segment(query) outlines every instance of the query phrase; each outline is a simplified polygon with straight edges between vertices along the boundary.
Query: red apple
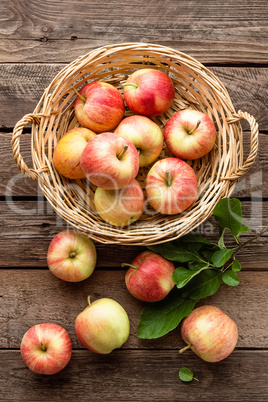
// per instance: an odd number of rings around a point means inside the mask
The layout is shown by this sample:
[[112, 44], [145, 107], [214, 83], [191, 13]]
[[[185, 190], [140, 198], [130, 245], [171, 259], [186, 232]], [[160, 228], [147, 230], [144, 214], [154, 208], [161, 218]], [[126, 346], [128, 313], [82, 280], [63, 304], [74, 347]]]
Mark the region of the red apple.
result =
[[84, 150], [80, 162], [81, 168], [88, 180], [95, 185], [108, 190], [119, 189], [124, 187], [132, 181], [137, 175], [139, 168], [139, 157], [138, 152], [133, 144], [127, 139], [120, 137], [113, 133], [101, 133], [90, 141]]
[[50, 270], [57, 277], [66, 281], [73, 282], [81, 281], [88, 278], [94, 270], [96, 263], [96, 249], [94, 243], [86, 236], [74, 231], [69, 230], [58, 233], [52, 240], [49, 246], [47, 256], [47, 263]]
[[175, 91], [174, 86], [171, 80], [164, 72], [157, 70], [148, 68], [144, 68], [136, 71], [129, 77], [124, 85], [124, 97], [127, 105], [134, 113], [147, 116], [157, 116], [162, 114], [169, 108], [175, 97]]
[[165, 141], [170, 151], [176, 156], [183, 159], [187, 159], [191, 160], [200, 158], [212, 150], [215, 143], [217, 133], [215, 126], [211, 119], [203, 113], [192, 109], [185, 109], [174, 114], [168, 121], [165, 127], [164, 132]]
[[189, 348], [202, 359], [209, 362], [217, 362], [224, 359], [231, 354], [237, 344], [238, 336], [238, 331], [235, 322], [218, 308], [214, 306], [209, 305], [197, 308], [182, 322], [181, 333], [182, 337], [188, 346], [180, 350], [180, 353]]
[[136, 221], [143, 214], [145, 198], [141, 187], [137, 180], [134, 180], [125, 187], [119, 190], [106, 190], [99, 187], [95, 190], [94, 201], [97, 213], [101, 216], [104, 221], [116, 226], [126, 226]]
[[91, 82], [91, 83], [84, 85], [79, 92], [76, 91], [78, 95], [74, 103], [74, 108], [76, 116], [80, 124], [84, 127], [86, 127], [98, 133], [114, 129], [119, 123], [123, 117], [125, 109], [122, 95], [113, 85], [103, 82]]
[[22, 339], [20, 347], [22, 358], [31, 371], [40, 374], [52, 375], [57, 373], [63, 369], [70, 361], [72, 352], [72, 346], [70, 338], [66, 330], [58, 325], [50, 323], [42, 323], [44, 324], [39, 324], [32, 327], [25, 333]]
[[154, 164], [148, 173], [145, 184], [146, 195], [149, 203], [155, 210], [161, 212], [161, 213], [170, 215], [179, 213], [190, 207], [197, 198], [198, 187], [198, 183], [196, 175], [193, 169], [185, 162], [176, 158], [167, 158], [158, 161]]
[[159, 126], [151, 120], [145, 116], [133, 115], [135, 116], [130, 116], [122, 120], [121, 122], [115, 130], [114, 133], [120, 136], [128, 139], [134, 144], [137, 149], [139, 153], [139, 166], [144, 167], [149, 165], [157, 159], [163, 147], [163, 140], [164, 140], [162, 132]]
[[130, 266], [125, 276], [125, 280], [127, 288], [132, 295], [138, 299], [147, 302], [156, 302], [162, 300], [173, 288], [175, 284], [172, 279], [172, 276], [175, 269], [173, 263], [169, 261], [157, 254], [151, 251], [144, 251], [135, 258], [132, 264], [123, 263], [122, 266]]
[[92, 138], [96, 136], [96, 133], [86, 128], [81, 127], [75, 128], [66, 133], [61, 139], [56, 146], [53, 155], [53, 162], [56, 169], [64, 176], [70, 179], [80, 179], [85, 178], [84, 174], [81, 169], [80, 164], [80, 159], [83, 151], [87, 144]]
[[114, 349], [119, 348], [125, 343], [128, 338], [130, 329], [129, 319], [127, 314], [123, 307], [120, 304], [113, 300], [108, 298], [103, 298], [90, 303], [90, 299], [88, 297], [88, 307], [77, 316], [75, 323], [75, 330], [78, 338], [84, 346], [93, 352], [103, 354], [111, 353]]

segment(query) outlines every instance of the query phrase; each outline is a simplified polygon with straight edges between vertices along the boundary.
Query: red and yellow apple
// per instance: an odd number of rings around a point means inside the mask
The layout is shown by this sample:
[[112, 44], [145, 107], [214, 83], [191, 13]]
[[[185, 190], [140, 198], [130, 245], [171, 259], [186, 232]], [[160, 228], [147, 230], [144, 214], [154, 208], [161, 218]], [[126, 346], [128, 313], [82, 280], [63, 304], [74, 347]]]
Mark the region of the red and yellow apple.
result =
[[87, 128], [79, 127], [80, 128], [75, 128], [66, 133], [60, 140], [56, 146], [53, 155], [53, 162], [56, 169], [64, 176], [70, 179], [80, 179], [85, 178], [84, 174], [81, 169], [80, 164], [80, 159], [84, 149], [89, 141], [97, 134]]
[[126, 226], [136, 221], [143, 214], [145, 198], [141, 187], [137, 180], [134, 179], [125, 187], [119, 190], [106, 190], [99, 187], [95, 190], [94, 201], [97, 213], [101, 216], [103, 220], [114, 226]]
[[136, 257], [131, 264], [123, 263], [122, 267], [128, 266], [130, 267], [127, 272], [125, 278], [125, 282], [128, 290], [137, 299], [147, 302], [156, 302], [162, 300], [173, 288], [175, 284], [172, 279], [172, 276], [175, 269], [174, 264], [161, 256], [151, 251], [144, 251]]
[[32, 327], [25, 333], [22, 339], [20, 347], [22, 358], [31, 371], [40, 374], [52, 375], [57, 373], [63, 369], [70, 361], [72, 352], [72, 346], [70, 338], [66, 330], [58, 325], [50, 323], [42, 323], [44, 324], [39, 324]]
[[180, 353], [189, 348], [202, 359], [208, 362], [217, 362], [224, 359], [231, 354], [237, 344], [238, 336], [238, 330], [235, 322], [218, 308], [214, 306], [208, 305], [194, 309], [190, 315], [186, 318], [184, 320], [181, 327], [181, 334], [183, 339], [187, 344], [186, 348], [181, 349]]
[[148, 173], [145, 184], [145, 189], [148, 202], [156, 211], [170, 215], [180, 213], [190, 207], [197, 198], [198, 188], [198, 183], [196, 175], [193, 169], [185, 162], [177, 158], [167, 158], [158, 161], [154, 164]]
[[88, 298], [88, 306], [77, 317], [75, 321], [75, 330], [78, 338], [84, 346], [93, 352], [103, 354], [111, 353], [114, 349], [119, 348], [125, 343], [128, 338], [130, 330], [129, 318], [125, 310], [119, 303], [114, 300], [107, 298], [98, 299], [92, 303], [90, 302], [90, 298]]
[[95, 245], [89, 238], [84, 235], [71, 230], [58, 233], [52, 240], [49, 246], [47, 256], [47, 263], [50, 270], [54, 275], [63, 280], [71, 282], [78, 282], [87, 279], [93, 272], [96, 265], [96, 260], [97, 258]]
[[183, 159], [194, 160], [202, 157], [211, 151], [215, 143], [217, 133], [215, 126], [211, 119], [205, 113], [191, 109], [186, 109], [176, 113], [170, 118], [165, 126], [164, 133], [165, 141], [170, 151], [176, 156]]
[[135, 71], [128, 79], [124, 85], [124, 97], [127, 105], [135, 114], [144, 115], [149, 117], [161, 115], [163, 113], [169, 108], [175, 97], [175, 91], [173, 83], [169, 77], [163, 72], [159, 70], [146, 68]]
[[147, 117], [138, 115], [134, 115], [123, 119], [115, 130], [114, 133], [122, 137], [129, 139], [135, 146], [139, 153], [139, 166], [142, 167], [148, 166], [156, 160], [161, 152], [163, 145], [164, 138], [161, 130], [159, 126]]
[[103, 133], [98, 135], [89, 142], [83, 151], [80, 162], [80, 166], [86, 177], [90, 182], [99, 187], [109, 190], [119, 189], [124, 187], [130, 183], [137, 175], [139, 168], [139, 157], [138, 152], [132, 142], [125, 138], [118, 136], [113, 133]]
[[74, 103], [74, 108], [76, 116], [80, 124], [84, 127], [86, 127], [98, 133], [108, 131], [114, 129], [119, 123], [123, 117], [125, 109], [122, 95], [113, 85], [103, 82], [92, 82], [85, 85], [77, 92], [77, 97]]

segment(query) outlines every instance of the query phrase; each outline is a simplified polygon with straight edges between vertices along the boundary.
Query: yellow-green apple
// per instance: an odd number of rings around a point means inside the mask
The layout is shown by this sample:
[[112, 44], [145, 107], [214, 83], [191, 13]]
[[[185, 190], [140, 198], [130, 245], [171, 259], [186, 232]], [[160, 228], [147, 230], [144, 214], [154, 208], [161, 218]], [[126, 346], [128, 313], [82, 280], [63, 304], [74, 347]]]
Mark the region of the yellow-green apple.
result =
[[59, 233], [53, 238], [49, 246], [47, 256], [47, 263], [50, 270], [54, 275], [63, 280], [71, 282], [78, 282], [87, 279], [93, 272], [96, 265], [96, 261], [97, 257], [95, 245], [89, 238], [82, 234], [71, 230], [67, 230]]
[[134, 113], [147, 116], [157, 116], [162, 114], [169, 108], [175, 97], [175, 91], [173, 83], [169, 77], [163, 71], [148, 68], [144, 68], [136, 71], [128, 78], [125, 84], [123, 84], [124, 88], [124, 97], [127, 105]]
[[40, 374], [52, 375], [57, 373], [63, 369], [70, 361], [72, 352], [72, 344], [69, 336], [66, 330], [60, 326], [52, 323], [42, 323], [44, 324], [39, 324], [32, 327], [25, 333], [22, 339], [20, 347], [22, 358], [31, 371]]
[[111, 353], [114, 349], [119, 348], [125, 343], [128, 338], [130, 330], [129, 318], [123, 307], [117, 301], [107, 298], [102, 298], [97, 300], [92, 303], [90, 302], [90, 298], [88, 298], [88, 306], [77, 317], [75, 321], [75, 330], [78, 338], [84, 346], [93, 352], [103, 354]]
[[87, 144], [92, 138], [96, 136], [96, 133], [86, 128], [81, 127], [75, 128], [66, 133], [61, 139], [56, 146], [53, 155], [53, 162], [56, 169], [64, 176], [70, 179], [80, 179], [85, 178], [84, 174], [81, 169], [80, 164], [80, 159], [83, 151]]
[[197, 198], [198, 188], [198, 183], [196, 175], [193, 169], [185, 162], [177, 158], [167, 158], [158, 161], [152, 166], [146, 178], [145, 187], [147, 199], [150, 205], [157, 211], [170, 215], [179, 213], [190, 207]]
[[217, 362], [224, 359], [231, 354], [237, 344], [238, 336], [238, 330], [235, 322], [218, 308], [211, 305], [207, 305], [194, 309], [190, 315], [186, 318], [184, 320], [181, 327], [181, 333], [182, 337], [187, 344], [185, 348], [181, 349], [180, 353], [189, 348], [202, 359], [209, 362]]
[[139, 169], [139, 157], [138, 152], [132, 142], [125, 138], [120, 137], [113, 133], [102, 133], [93, 138], [86, 146], [81, 156], [80, 165], [86, 177], [90, 182], [99, 187], [110, 190], [123, 188], [135, 178]]
[[113, 85], [103, 82], [92, 82], [85, 85], [77, 92], [77, 97], [74, 103], [74, 108], [76, 116], [80, 124], [84, 127], [86, 127], [98, 133], [108, 131], [114, 129], [119, 123], [123, 117], [125, 109], [122, 95]]
[[149, 165], [155, 161], [158, 157], [163, 147], [163, 143], [164, 139], [163, 134], [159, 126], [147, 117], [138, 115], [134, 115], [126, 118], [122, 120], [115, 130], [114, 133], [120, 136], [128, 139], [134, 144], [137, 149], [139, 153], [139, 166], [144, 167]]
[[176, 113], [170, 118], [165, 126], [164, 133], [165, 141], [170, 151], [179, 158], [192, 160], [200, 158], [211, 151], [215, 143], [217, 133], [214, 123], [209, 117], [209, 116], [199, 111], [191, 109], [186, 109]]
[[95, 192], [94, 201], [97, 213], [101, 216], [103, 220], [114, 226], [126, 226], [134, 222], [143, 214], [145, 198], [142, 189], [138, 181], [134, 179], [125, 187], [119, 190], [108, 190], [98, 187]]
[[131, 264], [123, 263], [122, 267], [129, 266], [129, 268], [125, 276], [125, 282], [128, 290], [137, 299], [147, 302], [156, 302], [162, 300], [173, 288], [175, 284], [172, 279], [172, 276], [175, 269], [173, 263], [169, 261], [157, 254], [151, 251], [144, 251], [135, 258]]

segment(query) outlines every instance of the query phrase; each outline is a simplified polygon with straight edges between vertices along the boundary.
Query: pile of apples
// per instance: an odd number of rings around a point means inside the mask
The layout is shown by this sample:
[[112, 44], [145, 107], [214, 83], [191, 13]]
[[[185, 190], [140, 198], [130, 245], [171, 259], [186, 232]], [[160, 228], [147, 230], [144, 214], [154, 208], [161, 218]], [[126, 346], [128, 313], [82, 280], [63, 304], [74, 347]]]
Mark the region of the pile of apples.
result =
[[[81, 126], [70, 131], [63, 136], [55, 148], [53, 158], [54, 167], [65, 177], [71, 179], [86, 179], [96, 187], [94, 198], [96, 211], [104, 221], [112, 225], [122, 227], [127, 226], [139, 219], [148, 204], [156, 211], [168, 215], [178, 214], [190, 207], [197, 198], [198, 184], [196, 173], [186, 161], [200, 158], [212, 150], [217, 136], [215, 126], [209, 116], [192, 109], [185, 109], [173, 114], [164, 127], [164, 134], [159, 126], [150, 118], [165, 113], [175, 99], [175, 89], [172, 81], [163, 71], [147, 68], [134, 71], [123, 85], [123, 96], [113, 85], [103, 82], [92, 82], [85, 85], [77, 92], [74, 108], [77, 119]], [[145, 182], [145, 195], [136, 177], [142, 167], [150, 167]], [[174, 157], [157, 160], [163, 148], [164, 141]], [[135, 114], [123, 119], [125, 112], [125, 104]]]

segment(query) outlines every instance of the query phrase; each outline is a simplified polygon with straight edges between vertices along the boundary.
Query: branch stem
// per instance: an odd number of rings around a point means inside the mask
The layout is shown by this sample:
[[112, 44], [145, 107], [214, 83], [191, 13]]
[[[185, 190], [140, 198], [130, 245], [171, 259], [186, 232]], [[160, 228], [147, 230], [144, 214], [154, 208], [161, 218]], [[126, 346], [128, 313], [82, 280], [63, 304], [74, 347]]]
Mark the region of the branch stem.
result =
[[255, 240], [259, 237], [261, 236], [267, 231], [268, 227], [265, 227], [263, 230], [251, 238], [249, 239], [245, 242], [240, 244], [239, 247], [236, 248], [233, 254], [233, 257], [244, 247], [248, 244]]

